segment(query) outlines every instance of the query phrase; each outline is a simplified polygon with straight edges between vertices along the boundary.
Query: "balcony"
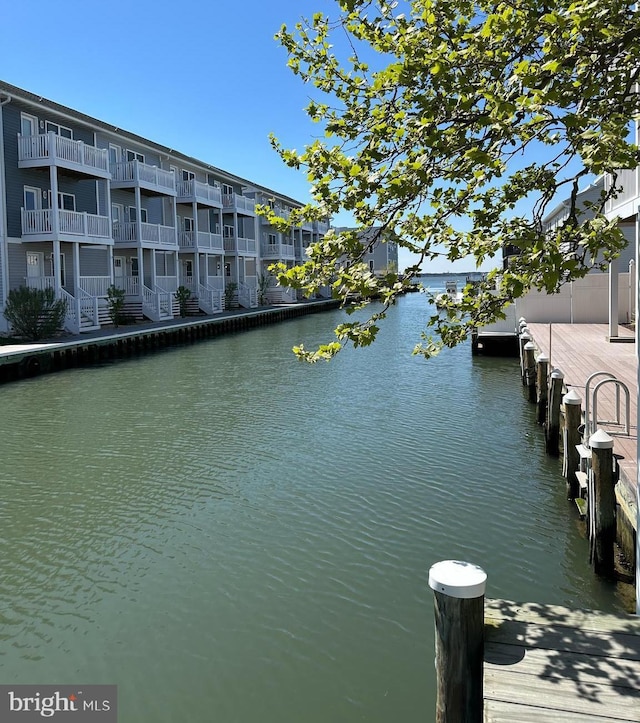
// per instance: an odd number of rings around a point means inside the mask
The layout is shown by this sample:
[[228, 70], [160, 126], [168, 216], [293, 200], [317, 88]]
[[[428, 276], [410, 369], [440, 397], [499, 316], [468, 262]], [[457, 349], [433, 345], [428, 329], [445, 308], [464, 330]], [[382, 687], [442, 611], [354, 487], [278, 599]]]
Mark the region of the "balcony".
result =
[[223, 194], [222, 198], [223, 208], [223, 212], [235, 212], [247, 215], [255, 216], [255, 200], [236, 193], [230, 194]]
[[[89, 213], [55, 209], [26, 210], [21, 208], [22, 218], [22, 239], [26, 241], [49, 241], [56, 240], [73, 242], [78, 241], [86, 243], [111, 244], [112, 240], [110, 232], [109, 218]], [[58, 222], [58, 232], [54, 232], [56, 217]]]
[[135, 222], [115, 222], [113, 225], [113, 239], [117, 245], [137, 245], [139, 242], [145, 245], [177, 248], [177, 243], [176, 230], [174, 226], [164, 226], [159, 224], [141, 223], [141, 239], [138, 238], [138, 224]]
[[181, 250], [186, 251], [215, 251], [221, 253], [224, 249], [222, 235], [208, 232], [197, 232], [197, 248], [196, 245], [196, 234], [192, 231], [184, 231], [179, 233], [179, 245]]
[[187, 181], [177, 181], [177, 203], [196, 203], [201, 205], [215, 207], [219, 208], [222, 207], [222, 193], [220, 188], [203, 183], [194, 179]]
[[135, 160], [111, 164], [111, 189], [133, 189], [137, 187], [147, 195], [159, 195], [176, 196], [176, 182], [174, 172], [166, 170]]
[[108, 151], [88, 145], [81, 141], [75, 141], [50, 132], [33, 136], [23, 136], [18, 133], [18, 167], [27, 168], [56, 166], [76, 173], [80, 175], [107, 179], [111, 177], [108, 160]]
[[314, 233], [317, 233], [323, 236], [328, 232], [329, 228], [329, 221], [313, 221], [313, 229]]
[[261, 246], [261, 256], [265, 259], [295, 259], [295, 250], [293, 244], [281, 243], [263, 243]]
[[224, 250], [226, 251], [256, 254], [256, 243], [255, 239], [240, 237], [224, 237]]
[[[280, 206], [275, 205], [272, 209], [275, 214], [281, 218], [288, 220], [291, 214], [291, 210]], [[269, 225], [269, 220], [265, 216], [261, 216], [261, 223]]]

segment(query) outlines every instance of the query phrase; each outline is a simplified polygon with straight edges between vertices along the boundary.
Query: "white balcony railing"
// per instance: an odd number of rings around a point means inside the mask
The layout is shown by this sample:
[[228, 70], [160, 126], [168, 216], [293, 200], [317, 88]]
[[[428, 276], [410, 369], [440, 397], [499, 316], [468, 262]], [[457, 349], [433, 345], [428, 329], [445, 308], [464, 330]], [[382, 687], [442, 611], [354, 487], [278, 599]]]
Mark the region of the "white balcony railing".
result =
[[206, 276], [206, 285], [211, 288], [215, 290], [222, 291], [224, 290], [224, 276]]
[[33, 289], [44, 290], [50, 288], [55, 288], [55, 280], [53, 276], [44, 276], [40, 277], [25, 277], [25, 283], [27, 287]]
[[207, 249], [219, 251], [223, 251], [225, 247], [223, 245], [223, 239], [221, 234], [206, 232], [202, 232], [198, 231], [198, 247], [202, 249]]
[[[165, 226], [158, 224], [141, 223], [142, 241], [159, 245], [176, 246], [176, 229], [172, 226]], [[115, 222], [113, 225], [113, 237], [116, 243], [138, 242], [137, 222]]]
[[246, 283], [238, 283], [238, 301], [239, 305], [245, 308], [254, 308], [258, 306], [257, 293], [257, 288], [248, 286]]
[[89, 145], [81, 141], [75, 141], [58, 135], [52, 132], [31, 136], [23, 136], [18, 133], [18, 157], [19, 161], [53, 160], [84, 167], [88, 170], [101, 170], [101, 175], [109, 172], [108, 150]]
[[177, 290], [178, 286], [178, 278], [175, 276], [156, 276], [156, 285], [164, 292], [173, 294]]
[[80, 276], [79, 281], [79, 287], [87, 294], [94, 297], [107, 297], [107, 290], [111, 284], [111, 280], [109, 276]]
[[242, 237], [237, 237], [237, 249], [239, 252], [243, 252], [256, 253], [256, 243], [255, 239], [246, 238]]
[[261, 246], [261, 253], [263, 257], [290, 258], [294, 258], [295, 255], [294, 244], [264, 243]]
[[229, 194], [223, 194], [222, 197], [223, 208], [231, 210], [242, 211], [253, 214], [255, 213], [255, 200], [236, 193]]
[[154, 321], [159, 321], [173, 318], [172, 305], [172, 294], [163, 290], [159, 289], [155, 291], [142, 284], [142, 299], [143, 313]]
[[177, 196], [179, 200], [194, 200], [197, 202], [207, 203], [218, 206], [222, 205], [222, 193], [220, 188], [192, 179], [188, 181], [177, 181]]
[[124, 290], [126, 295], [131, 296], [140, 296], [140, 279], [136, 276], [122, 276], [120, 277], [116, 276], [114, 280], [114, 285], [119, 288]]
[[[109, 218], [87, 213], [58, 209], [59, 234], [63, 234], [88, 238], [93, 237], [107, 240], [111, 238], [109, 231]], [[52, 234], [54, 209], [26, 210], [22, 209], [22, 236]]]
[[168, 171], [142, 162], [137, 160], [122, 162], [111, 164], [112, 184], [131, 182], [138, 184], [142, 182], [147, 185], [154, 186], [158, 189], [170, 192], [176, 192], [176, 183], [174, 171]]

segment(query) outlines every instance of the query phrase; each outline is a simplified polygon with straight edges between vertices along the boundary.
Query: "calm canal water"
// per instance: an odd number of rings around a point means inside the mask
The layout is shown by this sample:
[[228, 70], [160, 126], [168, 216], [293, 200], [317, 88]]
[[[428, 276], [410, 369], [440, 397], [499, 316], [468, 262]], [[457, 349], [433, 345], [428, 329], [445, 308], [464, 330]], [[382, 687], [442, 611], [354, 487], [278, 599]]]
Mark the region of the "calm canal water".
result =
[[304, 366], [293, 359], [291, 345], [326, 341], [341, 312], [331, 312], [111, 365], [70, 371], [1, 387], [0, 453], [2, 568], [0, 580], [0, 680], [4, 683], [118, 683], [120, 723], [280, 723], [423, 722], [434, 718], [433, 603], [427, 580], [430, 564], [455, 557], [480, 564], [488, 571], [488, 596], [617, 610], [622, 608], [614, 588], [596, 580], [586, 565], [587, 550], [565, 498], [558, 462], [546, 458], [533, 410], [522, 397], [515, 360], [472, 358], [468, 346], [446, 351], [430, 362], [410, 356], [426, 311], [424, 295], [413, 294], [399, 301], [374, 348], [346, 352], [329, 365]]

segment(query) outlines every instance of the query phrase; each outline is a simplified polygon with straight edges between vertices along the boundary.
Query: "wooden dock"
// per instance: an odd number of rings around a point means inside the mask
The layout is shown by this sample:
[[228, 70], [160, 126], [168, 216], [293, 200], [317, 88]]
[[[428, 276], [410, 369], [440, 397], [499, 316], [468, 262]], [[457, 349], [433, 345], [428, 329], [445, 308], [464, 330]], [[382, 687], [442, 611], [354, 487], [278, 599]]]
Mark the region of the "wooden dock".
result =
[[541, 723], [547, 721], [562, 723], [603, 723], [617, 721], [640, 722], [640, 618], [629, 615], [611, 615], [598, 612], [574, 611], [561, 607], [533, 603], [519, 604], [502, 600], [485, 600], [484, 723]]

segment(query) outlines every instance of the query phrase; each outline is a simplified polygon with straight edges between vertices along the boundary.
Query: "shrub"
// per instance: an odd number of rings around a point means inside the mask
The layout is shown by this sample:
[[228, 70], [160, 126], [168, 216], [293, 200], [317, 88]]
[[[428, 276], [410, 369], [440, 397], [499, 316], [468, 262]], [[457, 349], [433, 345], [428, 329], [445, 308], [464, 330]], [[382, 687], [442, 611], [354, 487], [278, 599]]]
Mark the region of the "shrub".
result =
[[180, 316], [183, 318], [188, 315], [187, 303], [191, 297], [191, 292], [186, 286], [180, 285], [174, 293], [175, 297], [179, 304]]
[[123, 322], [125, 299], [125, 291], [114, 285], [110, 285], [107, 290], [108, 313], [111, 320], [115, 327], [124, 322]]
[[225, 309], [228, 310], [230, 309], [234, 301], [235, 294], [238, 288], [238, 284], [235, 282], [228, 282], [225, 287], [224, 293], [225, 305]]
[[9, 292], [4, 314], [11, 325], [16, 335], [34, 341], [54, 336], [60, 333], [63, 327], [67, 309], [65, 300], [56, 299], [54, 290], [50, 288], [42, 290], [22, 286]]

